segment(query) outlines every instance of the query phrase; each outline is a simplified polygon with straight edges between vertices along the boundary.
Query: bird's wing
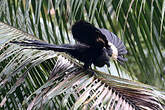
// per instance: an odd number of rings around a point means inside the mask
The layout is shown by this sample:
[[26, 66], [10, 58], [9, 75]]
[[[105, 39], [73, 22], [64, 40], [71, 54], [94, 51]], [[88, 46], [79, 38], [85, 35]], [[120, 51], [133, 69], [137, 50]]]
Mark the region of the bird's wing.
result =
[[128, 53], [127, 52], [126, 48], [124, 44], [114, 33], [110, 32], [106, 29], [102, 29], [104, 28], [98, 30], [102, 31], [100, 32], [105, 35], [107, 40], [108, 40], [108, 44], [110, 47], [111, 48], [107, 49], [108, 54], [113, 58], [119, 61], [119, 62], [123, 62], [127, 60], [127, 59], [122, 56]]
[[83, 20], [77, 22], [72, 26], [72, 30], [73, 38], [79, 42], [87, 45], [91, 47], [97, 47], [95, 48], [99, 47], [97, 48], [101, 47], [102, 48], [108, 46], [108, 42], [105, 36], [101, 33], [99, 29], [98, 29], [93, 25], [85, 21], [81, 21]]

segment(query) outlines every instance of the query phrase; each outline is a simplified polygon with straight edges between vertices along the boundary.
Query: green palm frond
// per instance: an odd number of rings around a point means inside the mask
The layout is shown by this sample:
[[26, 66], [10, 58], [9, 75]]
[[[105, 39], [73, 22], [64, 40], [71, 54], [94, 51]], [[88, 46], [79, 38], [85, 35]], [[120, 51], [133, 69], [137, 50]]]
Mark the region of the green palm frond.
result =
[[[39, 38], [47, 42], [58, 44], [71, 42], [72, 44], [74, 41], [70, 35], [70, 29], [75, 20], [84, 19], [93, 23], [97, 26], [106, 28], [118, 35], [122, 39], [124, 40], [128, 50], [130, 51], [128, 56], [129, 62], [125, 68], [130, 72], [132, 77], [136, 76], [139, 81], [144, 82], [151, 85], [160, 86], [160, 88], [164, 88], [164, 82], [161, 80], [165, 78], [163, 73], [164, 63], [165, 63], [164, 56], [165, 51], [163, 42], [165, 33], [164, 20], [164, 15], [165, 11], [164, 6], [165, 1], [155, 1], [149, 2], [145, 0], [140, 1], [134, 0], [129, 1], [117, 0], [111, 0], [113, 1], [105, 0], [98, 0], [96, 1], [92, 0], [88, 1], [84, 0], [72, 0], [68, 1], [63, 0], [53, 1], [51, 0], [47, 2], [42, 0], [38, 1], [29, 1], [21, 0], [19, 1], [1, 0], [1, 7], [2, 9], [0, 13], [1, 21], [5, 22], [22, 30], [29, 33], [34, 35]], [[122, 69], [115, 63], [117, 70]], [[119, 76], [122, 76], [122, 74], [118, 71]], [[105, 68], [105, 69], [109, 71], [109, 68]]]
[[[165, 0], [154, 0], [150, 1], [144, 0], [139, 1], [137, 0], [48, 0], [0, 0], [0, 81], [0, 98], [1, 104], [6, 109], [19, 109], [20, 107], [29, 108], [39, 108], [43, 106], [48, 109], [67, 109], [104, 108], [112, 107], [114, 109], [122, 108], [124, 106], [133, 109], [139, 108], [150, 109], [146, 107], [153, 109], [163, 109], [164, 103], [164, 93], [153, 87], [139, 83], [121, 79], [119, 78], [118, 77], [130, 79], [134, 79], [147, 84], [155, 86], [164, 90], [165, 78], [163, 68], [165, 68], [165, 51], [164, 47], [165, 35], [165, 21], [164, 17], [165, 9]], [[105, 28], [117, 34], [124, 42], [129, 52], [127, 56], [128, 62], [122, 67], [115, 62], [111, 62], [111, 68], [94, 68], [117, 76], [118, 76], [117, 78], [97, 71], [90, 70], [82, 73], [79, 63], [70, 57], [63, 54], [50, 51], [43, 51], [28, 49], [24, 49], [20, 46], [9, 43], [10, 41], [15, 40], [21, 41], [24, 39], [40, 39], [50, 43], [58, 44], [67, 43], [75, 43], [70, 34], [71, 25], [76, 21], [82, 19], [86, 20], [101, 28]]]
[[[38, 39], [24, 32], [11, 27], [3, 23], [0, 23], [0, 30], [1, 41], [6, 41], [1, 43], [2, 53], [0, 57], [2, 64], [5, 60], [10, 59], [10, 61], [4, 68], [1, 72], [1, 82], [0, 80], [1, 91], [9, 84], [13, 82], [12, 86], [7, 91], [0, 104], [1, 108], [6, 103], [13, 93], [15, 93], [22, 83], [25, 87], [30, 88], [31, 86], [25, 83], [25, 79], [30, 79], [30, 81], [33, 86], [33, 90], [28, 89], [32, 94], [22, 99], [24, 107], [29, 110], [33, 108], [41, 108], [42, 106], [46, 106], [49, 102], [54, 101], [56, 97], [61, 96], [63, 107], [69, 109], [71, 108], [75, 110], [79, 108], [86, 109], [84, 108], [93, 109], [126, 109], [124, 108], [133, 109], [163, 109], [163, 104], [165, 100], [165, 93], [161, 92], [154, 88], [140, 83], [122, 79], [107, 74], [92, 70], [88, 70], [84, 71], [81, 67], [81, 65], [72, 58], [61, 53], [50, 51], [43, 51], [39, 50], [29, 49], [10, 43], [10, 41], [16, 40], [29, 39]], [[41, 70], [45, 68], [41, 66], [43, 61], [54, 58], [55, 65], [51, 72], [50, 70]], [[31, 70], [39, 69], [37, 73], [31, 72]], [[11, 82], [11, 78], [16, 78], [17, 80]], [[48, 72], [49, 77], [43, 76]], [[45, 77], [45, 81], [39, 80]], [[70, 103], [69, 99], [72, 100]], [[57, 100], [61, 101], [60, 99]]]

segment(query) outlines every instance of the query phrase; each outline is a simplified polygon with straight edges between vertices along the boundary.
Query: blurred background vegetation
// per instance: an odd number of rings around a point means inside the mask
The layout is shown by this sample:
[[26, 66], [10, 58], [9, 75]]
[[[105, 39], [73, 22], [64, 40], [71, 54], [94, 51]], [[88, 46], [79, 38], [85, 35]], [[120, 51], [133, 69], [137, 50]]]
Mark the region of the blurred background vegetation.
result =
[[[113, 61], [112, 60], [110, 68], [104, 67], [102, 68], [92, 67], [98, 70], [123, 78], [134, 80], [147, 84], [154, 86], [160, 89], [165, 90], [165, 16], [165, 0], [100, 0], [0, 0], [0, 21], [28, 33], [33, 35], [46, 42], [56, 44], [71, 43], [75, 43], [72, 37], [71, 30], [71, 26], [78, 20], [82, 19], [87, 21], [95, 25], [96, 27], [105, 28], [114, 33], [124, 42], [127, 48], [128, 52], [127, 56], [128, 62], [122, 66], [118, 65], [119, 64]], [[42, 72], [48, 76], [49, 73], [45, 72], [45, 70], [51, 70], [54, 64], [51, 60], [47, 60], [38, 67], [36, 67], [30, 71], [31, 73]], [[9, 59], [0, 63], [0, 72], [3, 72], [4, 68], [8, 63], [11, 60]], [[0, 38], [0, 46], [4, 46], [6, 42], [3, 38]], [[43, 81], [42, 83], [37, 85], [37, 89], [45, 81], [44, 77], [40, 77]], [[4, 52], [0, 51], [0, 54]]]

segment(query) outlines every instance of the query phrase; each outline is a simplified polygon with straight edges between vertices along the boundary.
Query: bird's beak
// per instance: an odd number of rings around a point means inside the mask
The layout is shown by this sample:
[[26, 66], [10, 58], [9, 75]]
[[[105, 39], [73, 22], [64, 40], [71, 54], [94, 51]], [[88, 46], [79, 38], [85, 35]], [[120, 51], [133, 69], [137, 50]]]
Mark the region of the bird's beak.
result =
[[106, 62], [106, 64], [109, 68], [110, 67], [110, 63], [108, 62]]

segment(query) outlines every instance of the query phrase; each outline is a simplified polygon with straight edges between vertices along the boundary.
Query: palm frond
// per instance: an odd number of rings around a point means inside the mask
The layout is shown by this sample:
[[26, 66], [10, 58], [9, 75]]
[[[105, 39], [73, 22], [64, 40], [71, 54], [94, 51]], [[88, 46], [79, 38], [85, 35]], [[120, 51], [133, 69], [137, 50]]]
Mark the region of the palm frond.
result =
[[[40, 108], [57, 99], [62, 103], [64, 108], [69, 109], [71, 108], [76, 110], [80, 108], [85, 109], [126, 109], [124, 108], [133, 109], [164, 109], [165, 93], [160, 91], [153, 87], [136, 82], [131, 81], [118, 78], [98, 71], [90, 70], [90, 69], [85, 71], [77, 61], [66, 55], [61, 53], [56, 53], [52, 51], [46, 51], [26, 49], [20, 46], [9, 43], [14, 40], [31, 39], [37, 39], [24, 32], [7, 25], [3, 23], [0, 23], [0, 30], [6, 29], [0, 32], [1, 40], [6, 42], [0, 43], [2, 53], [0, 56], [2, 64], [7, 58], [11, 60], [5, 67], [1, 72], [1, 82], [1, 86], [0, 91], [2, 92], [7, 85], [13, 83], [1, 101], [0, 105], [3, 106], [8, 102], [11, 95], [15, 93], [22, 83], [23, 83], [25, 87], [30, 88], [31, 84], [24, 80], [29, 78], [33, 85], [33, 90], [27, 89], [33, 93], [22, 100], [24, 105], [19, 107], [24, 107], [30, 110], [33, 108]], [[42, 65], [42, 61], [43, 62], [54, 57], [55, 65], [52, 71], [42, 70], [45, 72], [32, 73], [29, 71], [37, 69]], [[50, 73], [50, 75], [46, 77], [45, 76], [46, 80], [42, 82], [40, 79], [44, 73]], [[16, 81], [11, 81], [12, 76], [16, 78]], [[59, 96], [61, 97], [62, 101], [58, 98], [56, 98]], [[58, 106], [55, 103], [54, 106]], [[16, 102], [19, 104], [21, 102]], [[45, 68], [41, 68], [41, 70]], [[32, 75], [36, 75], [35, 77]]]
[[[63, 63], [59, 57], [66, 57], [66, 55], [60, 55], [51, 51], [46, 52], [42, 51], [23, 49], [19, 46], [8, 43], [14, 39], [20, 41], [24, 39], [36, 39], [36, 37], [47, 42], [56, 44], [67, 43], [72, 43], [76, 42], [70, 37], [70, 26], [77, 20], [84, 19], [96, 25], [96, 26], [105, 28], [117, 34], [125, 43], [129, 52], [127, 56], [128, 62], [124, 68], [114, 62], [111, 66], [116, 65], [116, 71], [112, 68], [106, 68], [96, 69], [105, 71], [108, 73], [120, 76], [118, 77], [128, 76], [139, 81], [164, 89], [165, 74], [163, 70], [165, 62], [164, 58], [165, 56], [164, 44], [165, 38], [164, 14], [165, 10], [165, 0], [152, 1], [140, 0], [142, 1], [134, 0], [127, 1], [119, 0], [88, 0], [90, 1], [82, 0], [52, 0], [46, 1], [42, 0], [38, 1], [32, 0], [0, 0], [0, 21], [5, 22], [0, 24], [0, 95], [0, 99], [4, 108], [13, 109], [18, 109], [22, 107], [31, 109], [36, 107], [40, 107], [44, 106], [45, 108], [52, 109], [89, 108], [102, 108], [115, 107], [116, 109], [120, 108], [124, 105], [132, 109], [139, 108], [150, 109], [148, 107], [155, 109], [157, 107], [161, 109], [164, 105], [164, 93], [150, 86], [147, 86], [140, 83], [135, 83], [127, 80], [121, 81], [120, 79], [99, 73], [101, 72], [93, 72], [95, 76], [83, 74], [87, 73], [91, 74], [91, 71], [78, 74], [77, 79], [69, 82], [71, 88], [68, 89], [57, 86], [63, 81], [65, 76], [66, 81], [75, 76], [73, 75], [69, 76], [65, 73], [76, 73], [79, 69], [81, 70], [74, 60], [68, 61], [68, 65], [64, 66]], [[95, 86], [91, 91], [88, 87], [91, 83]], [[61, 93], [60, 95], [55, 91], [60, 88]], [[131, 94], [137, 99], [135, 101], [130, 95]], [[86, 83], [86, 85], [81, 86], [82, 81]], [[126, 86], [130, 84], [134, 86], [129, 88]], [[143, 102], [143, 104], [138, 104], [137, 100]], [[101, 100], [106, 102], [104, 104], [100, 104]], [[43, 100], [43, 96], [45, 96], [44, 104], [42, 104]], [[81, 89], [85, 86], [88, 90]], [[53, 96], [50, 91], [55, 92]], [[56, 65], [60, 65], [60, 61], [62, 66], [53, 66]], [[78, 85], [79, 90], [75, 89]], [[49, 79], [54, 78], [52, 82]], [[78, 84], [75, 87], [74, 82]], [[67, 68], [65, 72], [62, 70]], [[140, 96], [144, 95], [144, 99]], [[22, 106], [22, 102], [24, 102], [24, 106]], [[59, 76], [55, 74], [56, 73], [60, 74]], [[64, 87], [69, 86], [64, 84]], [[78, 96], [76, 91], [79, 91]], [[46, 96], [49, 95], [52, 99]], [[128, 94], [125, 90], [129, 91]], [[9, 24], [9, 26], [3, 23]], [[42, 86], [45, 84], [46, 82], [46, 86]], [[10, 27], [13, 26], [17, 28]], [[92, 82], [96, 80], [97, 82]], [[26, 34], [28, 33], [33, 35]]]

